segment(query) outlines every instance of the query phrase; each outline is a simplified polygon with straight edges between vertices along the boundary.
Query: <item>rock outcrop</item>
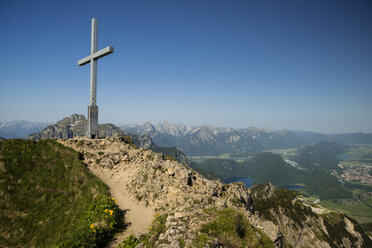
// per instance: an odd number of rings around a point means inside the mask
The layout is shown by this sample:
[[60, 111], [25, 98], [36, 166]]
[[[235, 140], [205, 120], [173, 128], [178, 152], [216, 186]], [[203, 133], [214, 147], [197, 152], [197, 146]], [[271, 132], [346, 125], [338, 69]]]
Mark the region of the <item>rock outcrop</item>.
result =
[[[52, 125], [48, 126], [41, 131], [37, 133], [31, 134], [27, 136], [27, 139], [38, 140], [52, 138], [65, 139], [69, 139], [74, 137], [85, 136], [87, 129], [87, 120], [84, 115], [74, 114], [72, 116], [66, 117]], [[112, 124], [100, 124], [99, 127], [99, 137], [104, 137], [111, 136], [115, 134], [124, 134], [124, 132], [119, 128]]]

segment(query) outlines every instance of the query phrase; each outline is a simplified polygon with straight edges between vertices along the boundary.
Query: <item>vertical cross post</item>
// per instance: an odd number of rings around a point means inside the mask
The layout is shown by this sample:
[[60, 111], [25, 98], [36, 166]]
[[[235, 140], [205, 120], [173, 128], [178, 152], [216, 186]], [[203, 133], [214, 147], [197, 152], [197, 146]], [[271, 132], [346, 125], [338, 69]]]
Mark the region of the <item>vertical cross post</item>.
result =
[[114, 49], [113, 47], [109, 46], [97, 52], [98, 40], [98, 20], [93, 17], [91, 25], [91, 51], [90, 55], [78, 61], [78, 65], [81, 66], [89, 63], [91, 64], [90, 77], [90, 106], [88, 106], [88, 117], [87, 134], [88, 138], [98, 138], [98, 106], [96, 105], [97, 77], [97, 60], [111, 53], [113, 53]]
[[[95, 105], [96, 103], [96, 98], [97, 78], [97, 60], [93, 58], [90, 61], [91, 66], [90, 73], [90, 105]], [[93, 55], [96, 51], [97, 53], [98, 35], [98, 20], [95, 18], [92, 19], [91, 28], [91, 55]]]

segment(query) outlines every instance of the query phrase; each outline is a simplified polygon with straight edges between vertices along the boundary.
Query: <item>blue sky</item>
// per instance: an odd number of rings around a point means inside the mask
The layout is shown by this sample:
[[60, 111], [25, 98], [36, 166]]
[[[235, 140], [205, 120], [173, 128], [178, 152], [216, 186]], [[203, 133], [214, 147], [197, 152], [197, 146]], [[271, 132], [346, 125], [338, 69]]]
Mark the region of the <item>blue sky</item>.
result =
[[73, 113], [86, 114], [89, 101], [89, 65], [77, 66], [77, 61], [90, 53], [90, 23], [92, 16], [99, 19], [98, 50], [110, 45], [115, 47], [115, 53], [98, 60], [98, 81], [97, 100], [100, 122], [123, 123], [142, 123], [148, 120], [157, 123], [167, 120], [171, 122], [197, 125], [202, 124], [241, 128], [252, 126], [274, 129], [286, 129], [307, 130], [330, 133], [363, 131], [372, 133], [372, 1], [220, 1], [34, 1], [0, 0], [0, 121], [20, 120], [43, 121], [56, 121]]

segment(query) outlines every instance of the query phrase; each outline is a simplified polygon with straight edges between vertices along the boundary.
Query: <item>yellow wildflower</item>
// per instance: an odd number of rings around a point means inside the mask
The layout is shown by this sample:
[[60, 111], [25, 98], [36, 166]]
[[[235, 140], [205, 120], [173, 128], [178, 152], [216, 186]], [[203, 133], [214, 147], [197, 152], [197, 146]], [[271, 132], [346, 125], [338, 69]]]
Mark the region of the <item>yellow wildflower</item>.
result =
[[153, 228], [150, 226], [147, 228], [150, 230]]
[[114, 214], [113, 213], [113, 210], [109, 210], [110, 215]]
[[93, 223], [92, 225], [91, 223], [90, 228], [93, 229], [94, 227]]
[[110, 210], [106, 209], [104, 211], [105, 213], [109, 211]]

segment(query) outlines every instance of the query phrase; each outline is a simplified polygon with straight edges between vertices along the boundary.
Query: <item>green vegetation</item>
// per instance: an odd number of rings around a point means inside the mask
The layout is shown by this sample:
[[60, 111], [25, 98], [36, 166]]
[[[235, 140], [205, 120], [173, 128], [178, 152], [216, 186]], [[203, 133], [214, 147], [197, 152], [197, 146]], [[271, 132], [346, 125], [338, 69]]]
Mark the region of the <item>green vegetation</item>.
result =
[[225, 154], [218, 155], [212, 156], [214, 155], [202, 156], [188, 156], [188, 158], [192, 160], [192, 161], [197, 163], [201, 163], [208, 159], [234, 159], [235, 161], [235, 157], [234, 154], [231, 154], [227, 153]]
[[229, 159], [208, 159], [197, 166], [193, 166], [209, 171], [212, 171], [218, 175], [225, 179], [236, 177], [253, 177], [256, 184], [271, 182], [276, 185], [281, 186], [285, 186], [291, 183], [301, 183], [301, 178], [304, 178], [305, 172], [297, 169], [286, 163], [284, 161], [281, 157], [270, 152], [264, 152], [259, 154], [249, 161], [239, 162]]
[[[351, 241], [352, 245], [357, 239], [357, 238], [350, 234], [346, 229], [346, 225], [344, 221], [345, 216], [333, 212], [323, 216], [323, 221], [328, 233], [328, 235], [323, 235], [323, 236], [327, 242], [332, 246], [330, 247], [338, 247], [340, 246], [336, 244], [342, 244], [342, 240], [343, 238], [347, 238]], [[364, 247], [371, 247], [372, 243], [370, 239], [367, 236], [364, 231], [362, 231], [359, 229], [365, 241]], [[360, 228], [354, 220], [355, 228], [356, 229], [361, 228], [361, 226]], [[349, 221], [353, 222], [350, 218]]]
[[137, 149], [139, 148], [134, 144], [132, 139], [130, 138], [132, 137], [126, 136], [122, 136], [123, 141], [129, 144], [132, 148]]
[[[279, 187], [284, 187], [288, 185], [299, 184], [304, 184], [305, 186], [304, 190], [308, 194], [316, 196], [322, 199], [341, 199], [352, 198], [353, 196], [352, 192], [341, 184], [336, 177], [330, 174], [321, 167], [307, 164], [307, 170], [301, 170], [292, 166], [287, 163], [279, 156], [270, 152], [262, 152], [249, 161], [239, 162], [229, 159], [208, 159], [199, 165], [194, 167], [213, 172], [225, 179], [236, 177], [249, 177], [254, 179], [254, 185], [261, 184], [270, 182]], [[329, 161], [339, 161], [331, 156], [332, 157]], [[325, 156], [317, 157], [318, 160]], [[333, 150], [338, 151], [335, 147]]]
[[165, 158], [172, 161], [179, 161], [175, 158], [179, 157], [176, 155], [181, 151], [176, 147], [160, 147], [156, 145], [151, 145], [149, 149], [154, 152], [159, 153], [160, 153], [164, 154]]
[[119, 244], [118, 248], [134, 248], [140, 243], [138, 239], [132, 235], [130, 235], [130, 236], [126, 238], [123, 242]]
[[155, 242], [158, 240], [160, 234], [165, 232], [167, 230], [166, 226], [165, 226], [168, 215], [167, 214], [161, 215], [157, 214], [154, 219], [152, 224], [149, 228], [149, 232], [141, 238], [140, 242], [146, 247], [154, 247]]
[[[329, 209], [337, 211], [347, 215], [356, 220], [360, 223], [365, 223], [372, 222], [372, 209], [367, 205], [363, 202], [350, 201], [346, 203], [338, 200], [324, 200], [326, 201], [321, 201], [321, 205]], [[370, 199], [366, 202], [372, 206], [372, 198], [368, 198]]]
[[173, 157], [169, 155], [165, 155], [165, 157], [167, 160], [176, 161], [177, 163], [177, 160]]
[[57, 246], [58, 248], [83, 247], [101, 247], [108, 243], [112, 238], [115, 232], [122, 228], [124, 220], [122, 211], [121, 211], [116, 203], [115, 199], [108, 196], [103, 195], [99, 195], [90, 206], [81, 219], [79, 224], [76, 228], [76, 230], [73, 236], [62, 242]]
[[271, 215], [271, 210], [273, 210], [279, 213], [279, 212], [283, 211], [283, 213], [292, 219], [297, 226], [303, 227], [303, 222], [306, 216], [316, 216], [316, 214], [312, 212], [311, 208], [304, 205], [296, 201], [292, 201], [300, 194], [297, 192], [293, 191], [282, 188], [277, 188], [273, 191], [269, 198], [269, 192], [264, 191], [265, 185], [261, 185], [252, 187], [252, 194], [255, 205], [255, 209], [260, 213], [267, 219], [272, 221], [275, 223], [278, 221]]
[[248, 165], [250, 169], [250, 174], [254, 179], [255, 184], [261, 184], [270, 182], [275, 185], [282, 187], [286, 186], [290, 184], [303, 183], [303, 179], [306, 178], [306, 172], [293, 167], [285, 162], [281, 157], [270, 152], [264, 152], [259, 154], [252, 159]]
[[203, 233], [202, 233], [198, 235], [197, 235], [195, 239], [193, 241], [193, 247], [200, 248], [211, 247], [212, 245], [212, 244], [207, 234]]
[[367, 223], [361, 224], [361, 225], [365, 231], [369, 233], [371, 236], [372, 232], [372, 222]]
[[218, 239], [225, 247], [247, 247], [249, 244], [249, 247], [273, 247], [272, 241], [262, 232], [250, 225], [247, 219], [243, 214], [236, 210], [228, 208], [220, 210], [212, 209], [206, 211], [214, 219], [208, 223], [203, 225], [200, 231], [202, 234], [198, 236], [194, 241], [193, 245], [196, 247], [205, 247], [205, 245], [209, 243], [209, 238], [214, 237]]
[[342, 154], [346, 152], [346, 148], [336, 143], [325, 141], [312, 145], [306, 146], [298, 150], [298, 154], [293, 159], [302, 166], [309, 169], [317, 168], [329, 170], [339, 170], [341, 169], [337, 166], [340, 160], [335, 156]]
[[[107, 187], [97, 178], [88, 172], [79, 157], [79, 153], [52, 140], [44, 140], [37, 142], [26, 140], [8, 140], [0, 142], [0, 223], [7, 223], [0, 226], [0, 247], [51, 247], [71, 239], [80, 242], [85, 242], [84, 237], [99, 244], [105, 241], [119, 224], [121, 216], [113, 201], [107, 198], [109, 193]], [[107, 220], [101, 223], [101, 217], [105, 215], [104, 209], [114, 210]], [[107, 195], [104, 201], [101, 195]], [[92, 223], [94, 228], [89, 228]]]
[[297, 155], [298, 149], [296, 148], [290, 148], [286, 149], [276, 149], [270, 150], [267, 152], [271, 152], [280, 156], [283, 158], [288, 159], [295, 157]]
[[331, 175], [323, 170], [319, 169], [314, 169], [309, 172], [308, 177], [303, 179], [306, 185], [305, 189], [310, 195], [314, 195], [318, 196], [321, 200], [336, 199], [343, 199], [352, 198], [353, 196], [352, 192], [346, 188], [343, 184], [340, 183], [336, 177]]
[[[244, 172], [244, 164], [236, 162], [235, 160], [227, 159], [208, 159], [198, 165], [194, 162], [193, 167], [202, 169], [203, 170], [210, 171], [216, 174], [224, 179], [229, 179], [227, 178], [235, 177], [238, 175], [248, 175], [248, 170]], [[240, 174], [243, 172], [245, 174]]]
[[82, 140], [81, 140], [77, 143], [77, 147], [80, 147], [84, 145], [84, 141]]
[[183, 238], [179, 238], [178, 240], [181, 248], [184, 248], [186, 245], [186, 243], [184, 239]]
[[349, 151], [346, 153], [352, 157], [349, 160], [348, 158], [348, 162], [354, 165], [360, 165], [361, 163], [366, 164], [372, 165], [372, 144], [353, 144], [352, 146], [351, 144]]

